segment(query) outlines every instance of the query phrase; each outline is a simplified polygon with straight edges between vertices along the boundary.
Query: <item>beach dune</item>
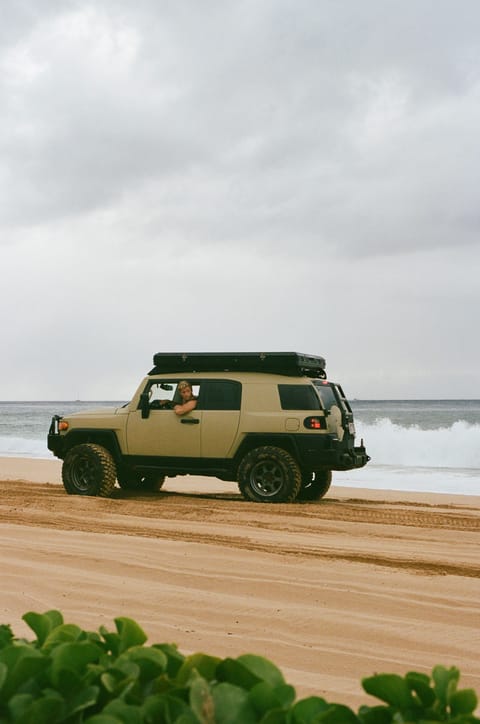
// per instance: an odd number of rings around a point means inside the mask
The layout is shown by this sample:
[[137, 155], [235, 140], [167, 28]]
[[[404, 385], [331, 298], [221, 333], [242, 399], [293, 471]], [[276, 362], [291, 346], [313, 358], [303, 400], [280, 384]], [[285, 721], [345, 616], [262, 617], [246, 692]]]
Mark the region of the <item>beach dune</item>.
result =
[[27, 610], [61, 609], [66, 619], [93, 630], [103, 624], [112, 629], [115, 616], [129, 616], [137, 620], [149, 636], [149, 642], [176, 642], [183, 653], [202, 651], [224, 657], [253, 652], [275, 661], [301, 697], [313, 693], [356, 707], [372, 700], [361, 690], [360, 679], [376, 672], [430, 671], [436, 663], [459, 666], [462, 685], [480, 690], [479, 630], [480, 568], [478, 549], [480, 530], [480, 497], [390, 492], [333, 487], [324, 501], [273, 506], [244, 502], [234, 485], [206, 478], [171, 479], [160, 493], [142, 494], [119, 490], [109, 499], [68, 496], [61, 486], [60, 461], [4, 458], [0, 459], [0, 519], [1, 621], [12, 625], [16, 635], [34, 636], [20, 619]]

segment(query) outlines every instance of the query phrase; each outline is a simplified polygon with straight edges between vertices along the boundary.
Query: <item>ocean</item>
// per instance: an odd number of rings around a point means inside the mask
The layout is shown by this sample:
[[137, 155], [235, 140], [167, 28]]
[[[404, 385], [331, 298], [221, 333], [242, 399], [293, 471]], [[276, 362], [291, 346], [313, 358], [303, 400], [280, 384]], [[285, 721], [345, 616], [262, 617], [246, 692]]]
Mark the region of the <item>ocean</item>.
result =
[[[351, 404], [354, 414], [358, 442], [363, 438], [371, 459], [367, 467], [354, 471], [334, 472], [334, 485], [396, 490], [480, 495], [480, 400], [352, 400]], [[54, 459], [46, 446], [46, 438], [52, 415], [108, 406], [117, 407], [126, 401], [68, 402], [0, 402], [0, 456]]]

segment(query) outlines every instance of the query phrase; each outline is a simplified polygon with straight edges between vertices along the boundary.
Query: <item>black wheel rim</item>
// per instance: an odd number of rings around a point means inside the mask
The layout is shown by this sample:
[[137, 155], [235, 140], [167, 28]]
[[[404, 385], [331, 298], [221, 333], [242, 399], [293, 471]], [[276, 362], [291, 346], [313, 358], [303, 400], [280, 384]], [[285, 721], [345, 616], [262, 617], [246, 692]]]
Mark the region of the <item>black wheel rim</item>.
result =
[[284, 487], [285, 476], [282, 466], [272, 460], [258, 461], [253, 467], [250, 473], [250, 485], [252, 490], [260, 497], [272, 497], [278, 494]]
[[91, 490], [96, 485], [96, 473], [95, 464], [88, 457], [80, 457], [72, 468], [71, 476], [73, 484], [77, 490], [84, 492]]

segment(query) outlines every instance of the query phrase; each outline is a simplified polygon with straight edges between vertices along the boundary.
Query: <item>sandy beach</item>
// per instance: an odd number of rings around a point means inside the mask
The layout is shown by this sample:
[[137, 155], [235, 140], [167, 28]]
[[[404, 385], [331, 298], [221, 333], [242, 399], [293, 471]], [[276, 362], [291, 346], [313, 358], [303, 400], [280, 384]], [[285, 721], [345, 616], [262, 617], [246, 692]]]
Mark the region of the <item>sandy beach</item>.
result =
[[220, 656], [254, 652], [274, 660], [301, 697], [313, 693], [356, 707], [370, 699], [361, 690], [360, 679], [379, 671], [405, 673], [411, 669], [429, 673], [436, 663], [459, 666], [462, 685], [480, 690], [480, 563], [479, 559], [480, 497], [404, 493], [333, 486], [326, 499], [315, 503], [267, 505], [244, 502], [234, 485], [206, 478], [171, 479], [160, 493], [142, 494], [117, 490], [111, 499], [68, 496], [61, 485], [59, 460], [0, 458], [0, 568], [1, 572], [0, 623], [11, 623], [16, 634], [33, 636], [21, 620], [22, 613], [59, 608], [67, 620], [95, 630], [101, 623], [113, 629], [113, 618], [120, 615], [134, 617], [149, 635], [149, 643], [175, 641], [183, 653], [202, 651]]

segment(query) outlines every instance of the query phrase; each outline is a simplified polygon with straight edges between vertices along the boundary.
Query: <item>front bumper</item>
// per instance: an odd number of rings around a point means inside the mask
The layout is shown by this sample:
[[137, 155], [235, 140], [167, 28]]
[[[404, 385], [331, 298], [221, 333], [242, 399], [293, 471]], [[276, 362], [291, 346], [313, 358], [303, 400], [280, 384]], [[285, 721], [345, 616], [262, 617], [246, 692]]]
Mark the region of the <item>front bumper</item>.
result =
[[61, 418], [60, 416], [56, 415], [52, 417], [52, 419], [47, 438], [47, 446], [50, 451], [57, 457], [63, 459], [64, 437], [60, 435], [58, 428], [58, 423]]

